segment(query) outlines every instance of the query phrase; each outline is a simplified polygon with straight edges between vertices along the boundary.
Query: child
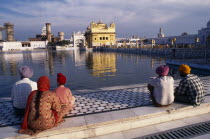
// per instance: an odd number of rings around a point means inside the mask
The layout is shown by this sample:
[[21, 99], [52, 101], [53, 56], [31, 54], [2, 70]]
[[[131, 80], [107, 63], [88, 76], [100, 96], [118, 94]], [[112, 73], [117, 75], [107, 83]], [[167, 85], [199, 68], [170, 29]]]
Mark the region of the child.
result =
[[57, 76], [57, 83], [58, 87], [55, 90], [55, 92], [58, 97], [60, 101], [62, 112], [63, 114], [64, 112], [64, 115], [68, 114], [69, 112], [72, 108], [75, 101], [75, 97], [72, 94], [70, 89], [65, 87], [66, 86], [64, 86], [66, 82], [66, 78], [62, 73], [58, 73]]

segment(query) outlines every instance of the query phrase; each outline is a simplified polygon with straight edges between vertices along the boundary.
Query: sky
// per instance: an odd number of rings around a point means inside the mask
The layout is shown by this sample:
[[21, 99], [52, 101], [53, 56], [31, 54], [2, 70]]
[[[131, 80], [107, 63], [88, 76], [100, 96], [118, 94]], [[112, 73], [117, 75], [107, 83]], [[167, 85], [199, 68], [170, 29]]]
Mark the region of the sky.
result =
[[[191, 34], [197, 34], [198, 30], [206, 26], [206, 24], [210, 19], [210, 0], [0, 0], [0, 26], [3, 26], [4, 23], [9, 22], [14, 24], [15, 39], [23, 41], [33, 37], [37, 34], [41, 34], [42, 27], [47, 23], [51, 23], [52, 33], [56, 36], [58, 36], [58, 32], [65, 32], [65, 39], [69, 39], [74, 31], [85, 31], [92, 21], [97, 23], [100, 19], [104, 24], [116, 23], [116, 32], [118, 38], [135, 36], [144, 37], [156, 37], [160, 27], [162, 27], [165, 36], [170, 36], [179, 35], [184, 32]], [[5, 37], [5, 32], [2, 36]]]

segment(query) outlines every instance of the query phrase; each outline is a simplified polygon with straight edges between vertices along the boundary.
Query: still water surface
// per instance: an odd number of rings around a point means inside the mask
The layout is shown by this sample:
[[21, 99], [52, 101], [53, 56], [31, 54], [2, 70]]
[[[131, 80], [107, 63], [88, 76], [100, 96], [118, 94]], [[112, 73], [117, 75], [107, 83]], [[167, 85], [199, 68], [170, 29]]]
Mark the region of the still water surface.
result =
[[[85, 89], [90, 89], [113, 86], [133, 84], [140, 83], [144, 83], [148, 81], [149, 77], [156, 76], [155, 72], [155, 68], [160, 65], [165, 64], [165, 58], [155, 58], [150, 56], [131, 54], [120, 53], [92, 52], [77, 51], [72, 50], [70, 51], [35, 51], [13, 52], [1, 52], [0, 55], [0, 97], [10, 97], [12, 85], [17, 81], [21, 79], [18, 72], [19, 67], [23, 65], [27, 65], [33, 68], [34, 72], [34, 76], [30, 79], [37, 81], [39, 77], [44, 75], [49, 76], [51, 84], [51, 89], [57, 88], [57, 81], [56, 83], [57, 73], [62, 73], [67, 76], [67, 81], [66, 86], [72, 90]], [[171, 67], [170, 74], [177, 78], [177, 67]], [[208, 72], [204, 74], [210, 75], [210, 73]]]

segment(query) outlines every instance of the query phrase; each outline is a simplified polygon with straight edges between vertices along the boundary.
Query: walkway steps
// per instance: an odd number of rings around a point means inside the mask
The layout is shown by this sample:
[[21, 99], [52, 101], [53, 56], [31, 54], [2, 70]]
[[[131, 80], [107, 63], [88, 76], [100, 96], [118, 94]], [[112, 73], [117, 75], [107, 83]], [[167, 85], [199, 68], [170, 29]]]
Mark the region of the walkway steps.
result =
[[[56, 138], [69, 139], [67, 138], [75, 139], [86, 138], [98, 136], [127, 130], [142, 127], [156, 124], [175, 120], [189, 117], [204, 114], [210, 112], [210, 103], [205, 103], [200, 106], [195, 107], [176, 103], [171, 106], [163, 108], [159, 108], [152, 106], [148, 106], [129, 109], [111, 112], [96, 114], [86, 116], [76, 117], [68, 119], [57, 127], [54, 128], [41, 133], [36, 136], [32, 137], [27, 135], [23, 135], [16, 133], [16, 132], [19, 127], [20, 126], [16, 126], [8, 128], [9, 127], [0, 128], [1, 138], [4, 133], [4, 137], [9, 139], [36, 138], [44, 139], [47, 138]], [[206, 101], [210, 102], [210, 97], [208, 96]], [[8, 136], [7, 132], [8, 133], [12, 136]]]

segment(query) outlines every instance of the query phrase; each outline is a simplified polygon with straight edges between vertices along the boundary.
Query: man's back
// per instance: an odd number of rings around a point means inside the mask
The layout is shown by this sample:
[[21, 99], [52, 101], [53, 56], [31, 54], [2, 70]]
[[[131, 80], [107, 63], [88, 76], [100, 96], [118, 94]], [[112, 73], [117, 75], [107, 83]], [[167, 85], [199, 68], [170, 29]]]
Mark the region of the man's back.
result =
[[57, 88], [55, 90], [56, 95], [59, 97], [59, 100], [61, 104], [69, 104], [72, 98], [72, 94], [69, 88], [67, 88], [62, 85]]
[[197, 105], [200, 104], [204, 97], [205, 93], [204, 94], [204, 89], [203, 85], [201, 81], [197, 76], [192, 74], [188, 74], [186, 77], [186, 81], [188, 85], [188, 89], [190, 90], [187, 91], [187, 95], [189, 95], [191, 97], [192, 103]]
[[11, 95], [13, 102], [13, 106], [20, 109], [25, 109], [26, 103], [28, 96], [31, 92], [31, 91], [36, 90], [37, 90], [37, 83], [33, 81], [32, 81], [28, 78], [24, 78], [21, 80], [16, 82], [13, 86], [12, 91], [12, 95]]
[[171, 104], [174, 100], [174, 81], [173, 77], [169, 76], [163, 76], [156, 78], [151, 80], [151, 81], [152, 82], [148, 83], [154, 87], [154, 92], [153, 94], [155, 99], [158, 104], [165, 105]]
[[179, 85], [177, 89], [176, 88], [176, 93], [179, 94], [187, 95], [191, 101], [192, 104], [195, 105], [199, 105], [204, 98], [204, 96], [205, 94], [203, 85], [201, 81], [197, 76], [192, 74], [189, 74], [187, 75], [181, 80]]

